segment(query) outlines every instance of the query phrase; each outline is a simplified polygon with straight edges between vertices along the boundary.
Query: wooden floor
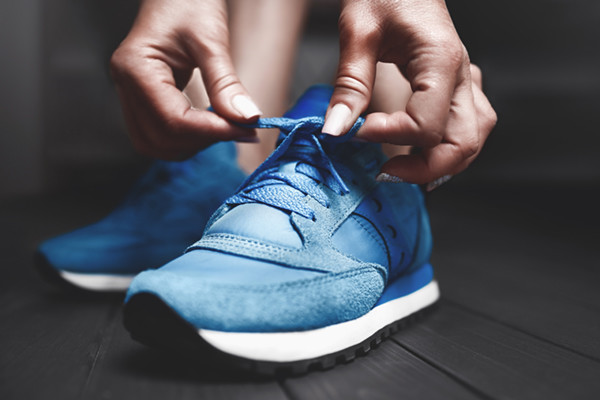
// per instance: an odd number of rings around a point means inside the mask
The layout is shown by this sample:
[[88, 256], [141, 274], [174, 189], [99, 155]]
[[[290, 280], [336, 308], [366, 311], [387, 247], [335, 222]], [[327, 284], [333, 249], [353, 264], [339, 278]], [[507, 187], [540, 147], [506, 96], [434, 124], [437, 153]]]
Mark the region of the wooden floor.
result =
[[43, 283], [32, 269], [32, 253], [37, 241], [99, 218], [115, 202], [112, 197], [91, 203], [89, 195], [63, 195], [3, 200], [0, 212], [0, 322], [0, 399], [218, 399], [222, 398], [269, 399], [600, 399], [600, 220], [597, 209], [600, 199], [591, 187], [489, 187], [478, 185], [463, 186], [457, 181], [439, 189], [429, 200], [436, 243], [433, 260], [443, 294], [440, 307], [426, 318], [393, 336], [365, 357], [324, 372], [283, 380], [262, 380], [196, 365], [152, 351], [132, 341], [121, 324], [121, 297], [74, 297]]

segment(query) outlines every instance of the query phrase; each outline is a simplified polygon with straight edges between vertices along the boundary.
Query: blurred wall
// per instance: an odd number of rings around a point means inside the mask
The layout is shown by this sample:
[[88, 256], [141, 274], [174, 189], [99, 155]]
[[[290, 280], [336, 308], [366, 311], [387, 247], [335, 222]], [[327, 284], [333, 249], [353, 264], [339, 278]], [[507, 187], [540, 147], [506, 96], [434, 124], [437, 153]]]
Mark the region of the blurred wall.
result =
[[41, 116], [42, 112], [41, 90], [42, 26], [41, 0], [0, 1], [0, 52], [2, 59], [0, 66], [0, 195], [38, 192], [42, 187], [42, 146], [43, 136]]
[[64, 188], [109, 187], [128, 177], [140, 161], [140, 157], [136, 156], [128, 140], [117, 96], [110, 78], [109, 62], [112, 52], [128, 32], [137, 9], [137, 1], [107, 0], [55, 0], [44, 3], [43, 41], [44, 51], [43, 69], [44, 171], [45, 190], [60, 190]]
[[509, 1], [447, 0], [456, 26], [471, 55], [472, 61], [479, 63], [484, 71], [484, 86], [499, 116], [499, 122], [483, 152], [462, 178], [488, 180], [503, 182], [556, 182], [600, 185], [600, 35], [600, 2], [596, 0], [513, 0]]

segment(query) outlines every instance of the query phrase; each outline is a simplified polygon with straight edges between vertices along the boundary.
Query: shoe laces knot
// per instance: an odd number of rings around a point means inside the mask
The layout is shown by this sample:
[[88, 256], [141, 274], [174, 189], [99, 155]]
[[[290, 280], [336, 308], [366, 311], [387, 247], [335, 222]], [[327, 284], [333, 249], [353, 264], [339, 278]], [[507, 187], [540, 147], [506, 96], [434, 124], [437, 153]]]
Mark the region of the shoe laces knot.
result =
[[251, 127], [262, 128], [279, 128], [281, 132], [279, 146], [255, 172], [248, 177], [235, 194], [225, 202], [229, 205], [237, 205], [249, 203], [260, 203], [298, 214], [309, 219], [315, 219], [315, 212], [307, 205], [306, 196], [311, 197], [323, 206], [329, 208], [330, 200], [324, 188], [328, 188], [340, 197], [351, 192], [338, 171], [346, 168], [341, 165], [335, 166], [331, 158], [339, 144], [347, 141], [354, 136], [364, 121], [361, 117], [346, 135], [338, 137], [320, 133], [325, 119], [321, 117], [306, 117], [301, 119], [281, 118], [272, 118], [260, 119]]

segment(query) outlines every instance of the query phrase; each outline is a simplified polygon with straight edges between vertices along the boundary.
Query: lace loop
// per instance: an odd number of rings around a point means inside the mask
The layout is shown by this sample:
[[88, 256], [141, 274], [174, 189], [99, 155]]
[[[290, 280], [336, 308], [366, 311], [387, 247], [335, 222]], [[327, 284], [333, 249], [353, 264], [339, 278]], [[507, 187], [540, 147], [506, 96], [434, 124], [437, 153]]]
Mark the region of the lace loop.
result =
[[354, 125], [349, 133], [343, 136], [335, 137], [320, 133], [325, 119], [321, 117], [307, 117], [302, 119], [279, 118], [260, 119], [249, 127], [260, 128], [279, 128], [283, 139], [277, 148], [271, 155], [242, 185], [236, 194], [225, 202], [229, 205], [237, 205], [249, 203], [260, 203], [298, 214], [310, 219], [314, 219], [315, 213], [307, 204], [305, 196], [309, 196], [324, 207], [330, 207], [330, 202], [324, 190], [325, 186], [338, 195], [348, 194], [350, 191], [328, 155], [328, 151], [333, 151], [337, 145], [352, 138], [364, 121], [361, 117]]

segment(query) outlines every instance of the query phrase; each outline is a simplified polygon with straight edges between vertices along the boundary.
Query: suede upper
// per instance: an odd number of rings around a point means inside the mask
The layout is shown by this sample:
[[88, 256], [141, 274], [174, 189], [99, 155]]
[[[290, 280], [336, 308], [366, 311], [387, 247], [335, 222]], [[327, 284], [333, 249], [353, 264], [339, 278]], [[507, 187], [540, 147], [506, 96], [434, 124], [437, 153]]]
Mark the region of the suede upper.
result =
[[156, 268], [183, 253], [186, 247], [195, 241], [202, 232], [209, 217], [225, 199], [235, 191], [245, 176], [236, 164], [234, 143], [224, 142], [213, 146], [182, 162], [155, 161], [148, 171], [138, 182], [121, 205], [105, 218], [93, 224], [43, 242], [38, 249], [54, 268], [72, 272], [96, 274], [135, 274], [149, 268]]
[[[261, 120], [258, 126], [281, 126], [283, 138], [277, 149], [212, 216], [201, 239], [191, 246], [184, 255], [155, 271], [144, 272], [134, 279], [125, 301], [139, 293], [152, 293], [159, 297], [196, 328], [240, 332], [281, 332], [313, 329], [357, 318], [372, 309], [380, 298], [389, 279], [427, 263], [431, 249], [431, 239], [421, 191], [415, 185], [380, 183], [374, 179], [385, 158], [378, 145], [353, 142], [345, 138], [329, 138], [319, 132], [332, 89], [320, 86], [304, 95], [287, 116], [297, 118]], [[360, 127], [360, 120], [352, 131]]]

